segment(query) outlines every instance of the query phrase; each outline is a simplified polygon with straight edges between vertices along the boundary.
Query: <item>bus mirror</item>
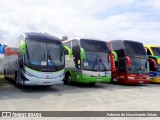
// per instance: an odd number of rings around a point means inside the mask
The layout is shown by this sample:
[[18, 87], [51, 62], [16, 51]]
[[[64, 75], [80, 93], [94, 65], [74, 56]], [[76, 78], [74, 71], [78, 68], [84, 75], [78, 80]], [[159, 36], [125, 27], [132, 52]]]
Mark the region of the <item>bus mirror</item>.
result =
[[83, 60], [86, 58], [85, 50], [82, 48], [80, 49], [81, 53], [81, 56]]
[[152, 62], [155, 69], [156, 69], [157, 65], [156, 67], [156, 61], [154, 59], [150, 58], [148, 60]]
[[126, 56], [127, 64], [129, 66], [131, 66], [131, 58], [128, 56]]
[[111, 51], [111, 53], [109, 53], [114, 55], [114, 61], [118, 61], [118, 56], [116, 52], [115, 51]]
[[[108, 61], [112, 62], [111, 63], [111, 69], [112, 71], [116, 71], [117, 70], [116, 66], [117, 68], [116, 64], [117, 66], [118, 57], [117, 53], [114, 51], [110, 51], [108, 57]], [[109, 60], [109, 58], [110, 58], [110, 59]]]
[[70, 59], [72, 55], [72, 51], [68, 46], [64, 46], [64, 47], [68, 52], [69, 57]]
[[21, 40], [20, 47], [20, 52], [23, 54], [27, 53], [26, 52], [26, 45], [24, 40]]

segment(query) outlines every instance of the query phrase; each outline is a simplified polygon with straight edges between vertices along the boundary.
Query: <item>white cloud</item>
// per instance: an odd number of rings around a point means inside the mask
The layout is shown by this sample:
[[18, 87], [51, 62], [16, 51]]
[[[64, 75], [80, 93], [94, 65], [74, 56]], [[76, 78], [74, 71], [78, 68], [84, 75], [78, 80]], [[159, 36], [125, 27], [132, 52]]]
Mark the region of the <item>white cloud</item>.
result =
[[157, 10], [157, 12], [160, 12], [159, 9], [160, 11], [160, 0], [153, 0], [155, 1], [151, 0], [148, 0], [144, 2], [145, 5], [151, 7], [151, 9]]
[[[60, 37], [63, 35], [67, 35], [70, 39], [77, 37], [83, 37], [108, 40], [111, 39], [126, 39], [141, 40], [148, 43], [152, 41], [149, 40], [156, 40], [159, 38], [160, 22], [158, 21], [147, 21], [146, 17], [144, 12], [135, 10], [129, 11], [128, 8], [132, 8], [136, 3], [139, 4], [138, 0], [126, 0], [122, 1], [116, 0], [91, 0], [93, 1], [87, 0], [24, 0], [0, 0], [0, 41], [10, 42], [20, 34], [24, 32], [48, 32], [53, 35]], [[147, 3], [142, 2], [141, 4], [145, 6], [153, 7], [149, 0]], [[117, 10], [115, 14], [110, 14], [113, 10]], [[121, 12], [118, 8], [122, 8], [125, 10]], [[99, 18], [98, 14], [99, 15], [103, 18]]]

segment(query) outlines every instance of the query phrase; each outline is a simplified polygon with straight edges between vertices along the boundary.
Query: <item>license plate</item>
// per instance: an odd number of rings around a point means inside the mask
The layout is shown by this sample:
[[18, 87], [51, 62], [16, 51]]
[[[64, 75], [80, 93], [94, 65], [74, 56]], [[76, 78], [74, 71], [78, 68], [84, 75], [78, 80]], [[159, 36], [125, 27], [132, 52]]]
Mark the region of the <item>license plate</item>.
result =
[[143, 83], [143, 81], [139, 81], [139, 83]]
[[43, 85], [51, 85], [51, 83], [49, 82], [44, 82]]
[[96, 79], [97, 81], [101, 81], [103, 79]]

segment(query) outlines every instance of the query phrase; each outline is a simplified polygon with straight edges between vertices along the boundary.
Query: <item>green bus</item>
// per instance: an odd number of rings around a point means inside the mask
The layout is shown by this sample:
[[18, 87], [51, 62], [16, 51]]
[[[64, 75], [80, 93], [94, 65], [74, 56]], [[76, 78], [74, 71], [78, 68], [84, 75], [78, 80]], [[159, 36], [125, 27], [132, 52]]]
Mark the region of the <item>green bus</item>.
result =
[[109, 54], [109, 49], [107, 43], [104, 41], [89, 39], [72, 39], [74, 40], [70, 40], [64, 41], [62, 42], [64, 46], [66, 46], [71, 50], [70, 54], [67, 53], [69, 52], [65, 50], [64, 55], [65, 53], [65, 73], [64, 84], [71, 84], [71, 82], [76, 82], [87, 83], [91, 85], [95, 85], [97, 81], [98, 82], [110, 82], [111, 80], [111, 72]]

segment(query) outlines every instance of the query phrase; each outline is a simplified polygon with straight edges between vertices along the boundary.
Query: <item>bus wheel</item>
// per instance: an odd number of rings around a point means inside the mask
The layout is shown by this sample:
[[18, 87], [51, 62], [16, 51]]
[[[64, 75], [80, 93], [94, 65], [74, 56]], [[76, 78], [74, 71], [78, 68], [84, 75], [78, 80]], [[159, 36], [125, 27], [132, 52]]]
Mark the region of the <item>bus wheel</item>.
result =
[[53, 86], [51, 85], [47, 85], [43, 87], [47, 88], [51, 88]]
[[16, 71], [15, 78], [15, 82], [17, 87], [20, 88], [23, 86], [19, 83], [19, 79], [20, 79], [17, 74], [17, 73]]
[[66, 84], [70, 85], [72, 83], [72, 79], [70, 74], [68, 74], [65, 79], [64, 82], [64, 84]]
[[96, 83], [97, 82], [90, 82], [89, 85], [94, 86]]
[[5, 70], [5, 68], [3, 72], [4, 78], [5, 79], [6, 79]]

